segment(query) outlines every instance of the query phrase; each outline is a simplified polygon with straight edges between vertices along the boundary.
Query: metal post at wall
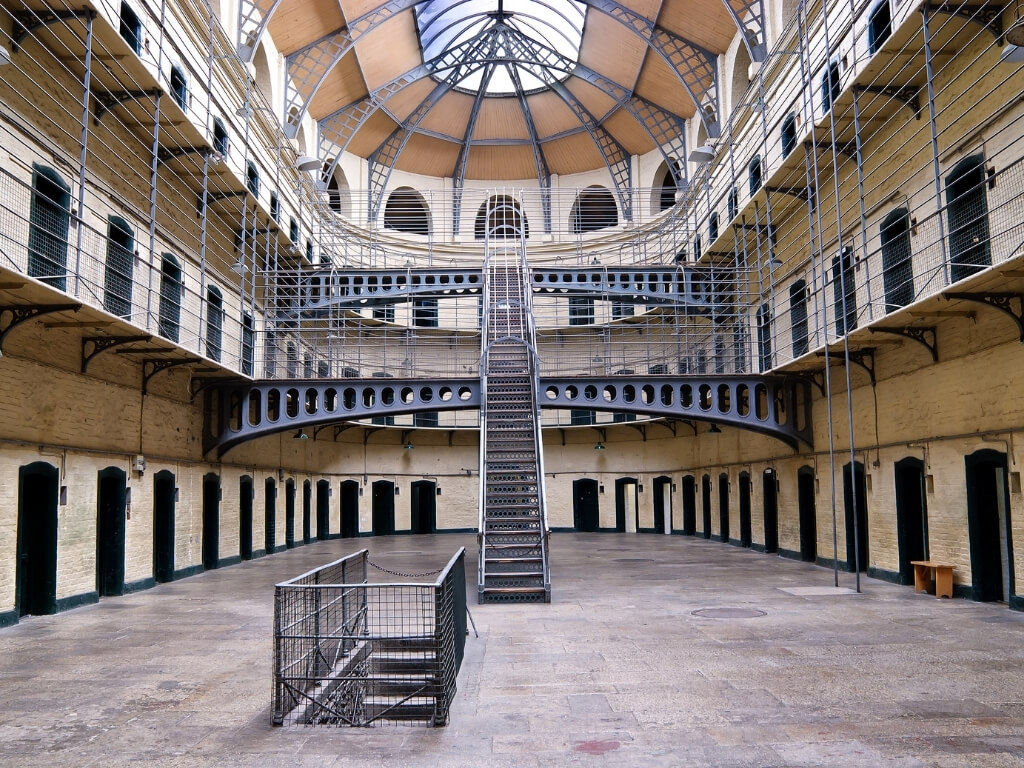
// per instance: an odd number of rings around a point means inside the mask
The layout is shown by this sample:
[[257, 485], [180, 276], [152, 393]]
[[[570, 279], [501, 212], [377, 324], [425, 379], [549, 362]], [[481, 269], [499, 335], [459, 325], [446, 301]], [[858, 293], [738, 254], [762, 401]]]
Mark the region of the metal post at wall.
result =
[[[868, 230], [864, 192], [863, 153], [863, 144], [861, 136], [861, 125], [859, 105], [860, 88], [855, 85], [852, 89], [852, 96], [854, 119], [856, 159], [861, 237], [861, 244], [865, 269], [865, 281], [868, 305], [868, 321], [871, 322], [874, 318], [873, 299], [871, 289], [870, 260], [868, 256], [867, 230]], [[883, 316], [885, 312], [885, 304], [883, 303]]]
[[84, 11], [87, 20], [85, 46], [80, 142], [76, 234], [76, 248], [73, 295], [77, 297], [80, 293], [81, 267], [84, 234], [83, 230], [88, 144], [93, 47], [93, 40], [95, 11]]
[[943, 279], [943, 285], [950, 285], [950, 266], [947, 253], [943, 217], [941, 170], [940, 165], [937, 130], [934, 87], [934, 73], [931, 47], [930, 20], [928, 14], [929, 7], [927, 2], [921, 6], [924, 49], [926, 70], [926, 90], [928, 99], [929, 123], [931, 138], [933, 169], [935, 192], [935, 205], [938, 227]]

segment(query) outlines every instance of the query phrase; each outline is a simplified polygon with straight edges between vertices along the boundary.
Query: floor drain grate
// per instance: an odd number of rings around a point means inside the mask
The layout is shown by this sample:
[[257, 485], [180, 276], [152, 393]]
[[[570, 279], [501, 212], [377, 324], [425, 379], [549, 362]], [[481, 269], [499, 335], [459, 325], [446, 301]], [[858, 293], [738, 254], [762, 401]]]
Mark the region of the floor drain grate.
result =
[[765, 616], [767, 612], [762, 610], [750, 608], [739, 608], [724, 607], [720, 608], [708, 608], [691, 611], [691, 615], [707, 618], [724, 619], [747, 618], [753, 618]]

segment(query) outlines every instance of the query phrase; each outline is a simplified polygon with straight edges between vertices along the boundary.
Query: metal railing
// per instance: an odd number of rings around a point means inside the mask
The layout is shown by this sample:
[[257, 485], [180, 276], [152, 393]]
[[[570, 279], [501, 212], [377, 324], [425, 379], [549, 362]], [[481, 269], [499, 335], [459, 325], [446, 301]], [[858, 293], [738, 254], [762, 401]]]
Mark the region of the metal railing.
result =
[[460, 548], [442, 569], [418, 576], [437, 575], [435, 582], [368, 583], [368, 552], [364, 549], [275, 586], [274, 621], [274, 669], [272, 725], [373, 726], [387, 724], [423, 724], [436, 727], [446, 725], [464, 652], [466, 629], [465, 548]]

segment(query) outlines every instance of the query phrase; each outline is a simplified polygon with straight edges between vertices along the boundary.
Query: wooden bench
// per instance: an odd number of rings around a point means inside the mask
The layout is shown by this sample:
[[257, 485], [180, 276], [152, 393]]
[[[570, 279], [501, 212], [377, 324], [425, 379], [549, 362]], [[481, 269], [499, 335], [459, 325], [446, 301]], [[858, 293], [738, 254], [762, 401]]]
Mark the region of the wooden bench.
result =
[[915, 593], [928, 591], [934, 571], [935, 592], [937, 599], [943, 596], [952, 598], [953, 592], [952, 565], [928, 561], [910, 561], [914, 568], [914, 583]]

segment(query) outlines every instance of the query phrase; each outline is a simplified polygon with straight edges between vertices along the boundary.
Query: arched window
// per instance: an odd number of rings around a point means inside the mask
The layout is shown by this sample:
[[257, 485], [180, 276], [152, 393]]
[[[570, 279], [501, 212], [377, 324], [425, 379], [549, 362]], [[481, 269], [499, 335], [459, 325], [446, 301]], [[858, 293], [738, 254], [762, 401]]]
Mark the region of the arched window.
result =
[[797, 122], [795, 113], [789, 113], [783, 121], [781, 125], [780, 134], [780, 139], [782, 154], [783, 158], [787, 157], [796, 147], [797, 139]]
[[762, 168], [760, 155], [755, 155], [748, 165], [748, 175], [749, 191], [751, 198], [755, 195], [762, 185]]
[[738, 213], [738, 194], [736, 189], [732, 188], [729, 193], [727, 200], [727, 208], [728, 218], [730, 221], [736, 217]]
[[259, 198], [260, 186], [260, 178], [258, 170], [252, 162], [248, 162], [246, 168], [246, 185], [250, 193], [255, 197]]
[[571, 231], [576, 234], [598, 230], [618, 225], [618, 214], [614, 198], [608, 189], [597, 186], [593, 186], [581, 191], [578, 195], [573, 205], [570, 213]]
[[476, 217], [474, 231], [475, 239], [484, 240], [485, 236], [495, 239], [513, 239], [521, 237], [529, 237], [529, 227], [528, 220], [522, 212], [519, 203], [514, 198], [504, 195], [490, 197], [479, 209]]
[[255, 333], [253, 316], [244, 312], [242, 324], [241, 353], [241, 372], [245, 375], [252, 376], [254, 368], [254, 355]]
[[907, 208], [899, 208], [889, 213], [881, 224], [880, 233], [886, 312], [890, 312], [912, 302], [914, 297], [914, 281], [911, 252], [909, 214]]
[[836, 333], [841, 336], [857, 327], [857, 308], [855, 275], [854, 252], [852, 247], [844, 246], [842, 252], [833, 258], [832, 266], [833, 297], [835, 305], [835, 327]]
[[278, 196], [276, 192], [271, 192], [269, 201], [270, 205], [270, 212], [271, 216], [275, 222], [280, 222], [280, 205]]
[[132, 289], [135, 241], [132, 229], [124, 219], [112, 215], [108, 221], [107, 243], [104, 276], [104, 308], [110, 313], [126, 319], [130, 318], [132, 310]]
[[656, 176], [656, 186], [658, 190], [657, 211], [667, 210], [675, 204], [677, 192], [683, 188], [683, 175], [678, 162], [673, 162], [670, 166], [667, 162], [662, 164]]
[[261, 91], [267, 103], [274, 104], [273, 84], [268, 55], [264, 43], [261, 42], [257, 48], [253, 55], [252, 62], [255, 72], [255, 79], [257, 88]]
[[771, 314], [770, 306], [766, 303], [761, 305], [758, 310], [756, 319], [757, 325], [759, 369], [762, 372], [770, 370], [772, 366]]
[[296, 346], [293, 342], [288, 342], [286, 348], [286, 374], [287, 378], [296, 378], [298, 374], [298, 354]]
[[840, 71], [838, 62], [830, 62], [827, 67], [822, 79], [821, 92], [821, 101], [823, 114], [827, 114], [831, 108], [835, 100], [839, 96], [841, 88], [840, 81]]
[[868, 37], [869, 53], [874, 54], [891, 34], [891, 12], [889, 0], [882, 0], [871, 12], [868, 24]]
[[206, 354], [211, 360], [219, 361], [221, 356], [223, 321], [223, 297], [221, 291], [212, 285], [207, 288], [207, 323]]
[[229, 136], [227, 131], [223, 124], [218, 118], [214, 118], [214, 135], [213, 140], [214, 148], [222, 157], [226, 158], [229, 151]]
[[709, 241], [712, 242], [716, 241], [719, 235], [719, 221], [717, 211], [710, 214], [708, 221], [709, 235]]
[[949, 240], [950, 276], [952, 282], [957, 282], [979, 271], [991, 263], [986, 189], [985, 184], [986, 178], [983, 155], [978, 154], [961, 161], [945, 179]]
[[390, 229], [401, 232], [418, 235], [428, 235], [430, 230], [429, 210], [421, 194], [415, 190], [407, 187], [402, 187], [395, 190], [389, 195], [385, 206], [384, 217], [384, 227]]
[[183, 284], [181, 267], [176, 259], [172, 255], [164, 253], [162, 258], [158, 320], [158, 332], [165, 338], [176, 343], [179, 337], [180, 315]]
[[65, 290], [67, 265], [68, 237], [70, 218], [70, 188], [53, 169], [33, 164], [33, 186], [31, 202], [28, 248], [28, 275], [38, 278], [60, 290]]
[[791, 286], [789, 291], [790, 299], [790, 314], [792, 345], [794, 359], [808, 353], [807, 295], [806, 281], [799, 280]]
[[699, 259], [702, 254], [702, 240], [699, 234], [695, 236], [694, 245], [694, 260]]
[[186, 110], [188, 106], [188, 89], [186, 77], [182, 69], [177, 66], [172, 66], [170, 72], [170, 89], [172, 97], [177, 105], [183, 110]]
[[136, 54], [141, 53], [142, 26], [138, 17], [127, 2], [122, 2], [120, 7], [119, 26], [119, 32], [122, 37]]

